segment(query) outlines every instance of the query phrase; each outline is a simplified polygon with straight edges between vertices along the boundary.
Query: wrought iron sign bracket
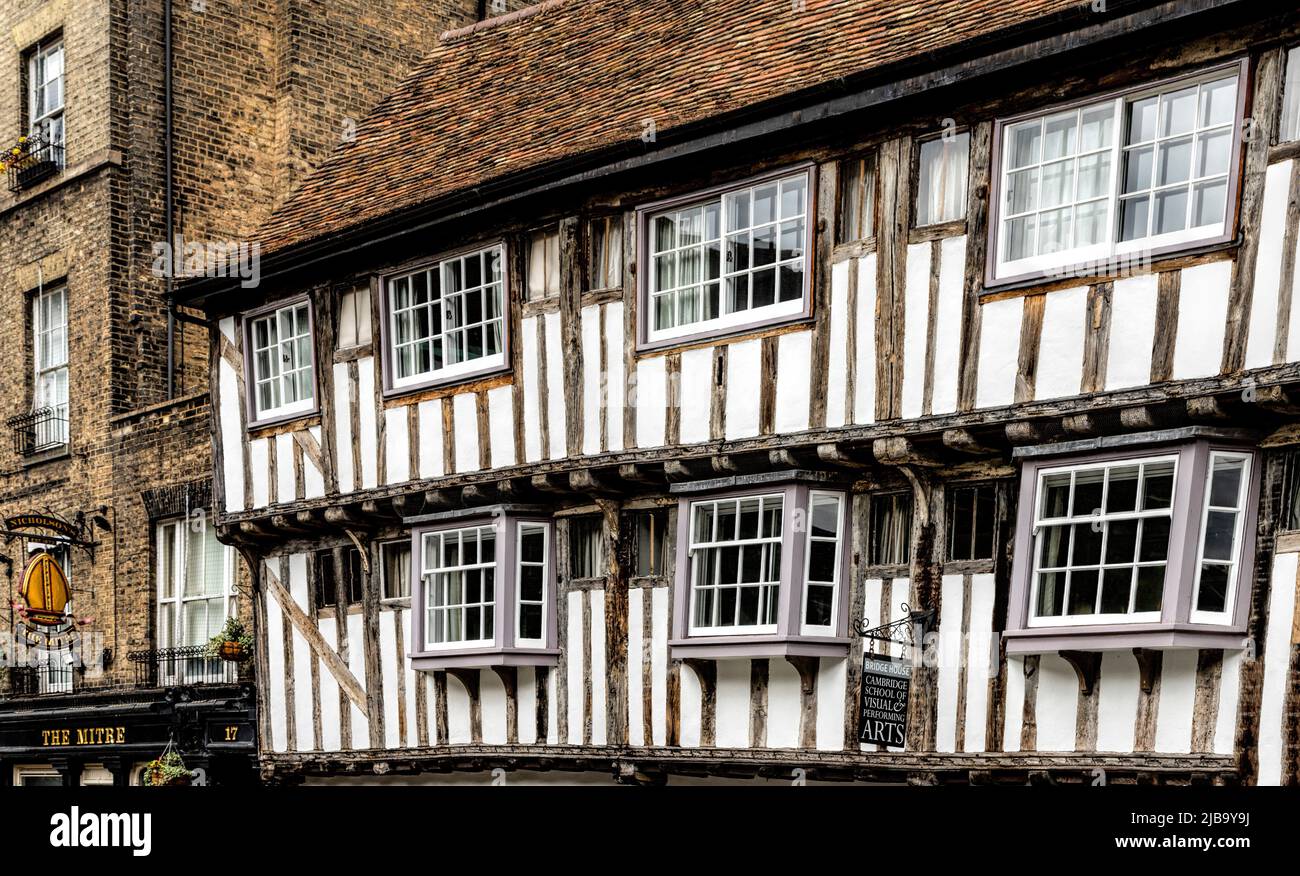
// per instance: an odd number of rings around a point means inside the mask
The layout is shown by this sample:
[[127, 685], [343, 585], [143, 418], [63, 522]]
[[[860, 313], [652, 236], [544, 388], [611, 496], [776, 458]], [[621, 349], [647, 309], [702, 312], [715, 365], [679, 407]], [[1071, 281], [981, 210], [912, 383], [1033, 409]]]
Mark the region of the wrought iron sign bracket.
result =
[[874, 643], [878, 641], [911, 646], [915, 645], [916, 627], [920, 626], [922, 637], [933, 629], [936, 613], [933, 609], [913, 611], [907, 603], [901, 603], [900, 608], [907, 616], [896, 621], [868, 628], [866, 619], [858, 631], [859, 635], [868, 640], [869, 650], [874, 653]]
[[96, 549], [100, 544], [90, 533], [84, 513], [79, 511], [74, 521], [69, 521], [52, 513], [47, 512], [15, 515], [4, 520], [0, 532], [6, 546], [18, 538], [32, 540], [47, 544], [60, 544], [79, 548], [88, 552], [93, 563]]

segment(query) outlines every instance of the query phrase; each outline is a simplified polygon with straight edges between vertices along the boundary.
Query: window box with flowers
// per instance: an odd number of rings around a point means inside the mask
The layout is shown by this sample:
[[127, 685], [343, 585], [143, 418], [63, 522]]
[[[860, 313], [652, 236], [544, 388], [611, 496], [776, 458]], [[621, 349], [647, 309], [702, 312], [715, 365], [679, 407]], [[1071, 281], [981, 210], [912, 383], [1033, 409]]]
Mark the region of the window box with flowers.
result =
[[63, 147], [57, 143], [47, 142], [39, 138], [23, 136], [18, 139], [17, 143], [8, 149], [0, 161], [0, 170], [7, 172], [10, 191], [17, 192], [29, 188], [57, 174], [63, 166]]

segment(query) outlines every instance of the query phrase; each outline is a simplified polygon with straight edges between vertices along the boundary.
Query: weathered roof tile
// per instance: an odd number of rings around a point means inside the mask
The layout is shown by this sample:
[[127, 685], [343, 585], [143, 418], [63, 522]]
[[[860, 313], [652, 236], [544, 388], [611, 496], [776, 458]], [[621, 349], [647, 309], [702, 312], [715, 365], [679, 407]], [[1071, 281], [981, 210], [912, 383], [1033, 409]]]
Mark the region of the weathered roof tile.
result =
[[1079, 0], [742, 0], [553, 0], [489, 25], [448, 33], [398, 89], [359, 125], [353, 142], [342, 145], [269, 220], [259, 235], [264, 252], [284, 250], [496, 179], [577, 155], [639, 142], [649, 118], [659, 134], [810, 88], [1080, 7]]

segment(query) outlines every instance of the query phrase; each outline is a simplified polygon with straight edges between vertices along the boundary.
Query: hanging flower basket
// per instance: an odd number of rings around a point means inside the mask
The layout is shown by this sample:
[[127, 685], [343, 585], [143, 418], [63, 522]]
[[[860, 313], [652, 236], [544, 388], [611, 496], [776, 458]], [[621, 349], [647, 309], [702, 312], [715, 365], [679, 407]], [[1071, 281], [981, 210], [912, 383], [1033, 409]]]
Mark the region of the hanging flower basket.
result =
[[150, 787], [189, 786], [192, 780], [192, 775], [185, 765], [179, 753], [171, 748], [171, 743], [162, 755], [146, 764], [143, 774], [143, 784]]
[[220, 643], [219, 652], [219, 656], [225, 660], [237, 662], [241, 662], [247, 658], [242, 643], [236, 640], [228, 640]]

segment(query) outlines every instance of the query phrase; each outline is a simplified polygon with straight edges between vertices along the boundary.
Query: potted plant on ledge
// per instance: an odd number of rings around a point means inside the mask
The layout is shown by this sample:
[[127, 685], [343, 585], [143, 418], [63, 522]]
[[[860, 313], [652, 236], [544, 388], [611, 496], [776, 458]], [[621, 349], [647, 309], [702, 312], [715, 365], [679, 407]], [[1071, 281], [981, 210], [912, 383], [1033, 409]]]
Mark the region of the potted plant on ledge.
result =
[[229, 617], [220, 632], [209, 641], [207, 648], [209, 656], [237, 662], [247, 660], [252, 654], [253, 636], [247, 629], [242, 621], [235, 617]]

